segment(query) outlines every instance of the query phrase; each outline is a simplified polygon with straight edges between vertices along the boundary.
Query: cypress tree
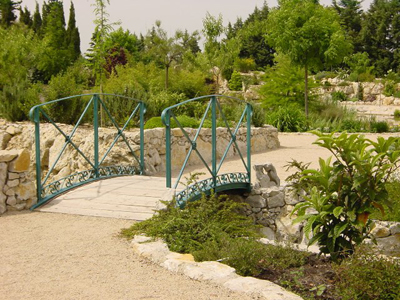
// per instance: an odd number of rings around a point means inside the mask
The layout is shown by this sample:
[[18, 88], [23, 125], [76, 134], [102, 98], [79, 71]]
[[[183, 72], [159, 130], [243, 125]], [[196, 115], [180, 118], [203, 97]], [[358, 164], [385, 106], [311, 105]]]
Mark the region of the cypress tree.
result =
[[19, 9], [20, 15], [19, 21], [20, 19], [20, 22], [28, 26], [29, 28], [32, 27], [32, 23], [33, 23], [32, 19], [31, 14], [27, 7], [25, 5], [25, 7], [23, 10], [21, 6]]
[[75, 60], [79, 57], [81, 53], [80, 48], [80, 36], [78, 28], [76, 27], [75, 10], [73, 2], [71, 2], [69, 19], [66, 33], [67, 45], [71, 54], [71, 59]]
[[9, 27], [17, 18], [14, 12], [18, 9], [21, 2], [22, 1], [4, 0], [0, 0], [0, 25], [4, 26], [5, 27]]
[[35, 11], [33, 17], [32, 28], [35, 32], [36, 33], [40, 35], [42, 24], [42, 20], [39, 8], [39, 4], [36, 2], [36, 6]]

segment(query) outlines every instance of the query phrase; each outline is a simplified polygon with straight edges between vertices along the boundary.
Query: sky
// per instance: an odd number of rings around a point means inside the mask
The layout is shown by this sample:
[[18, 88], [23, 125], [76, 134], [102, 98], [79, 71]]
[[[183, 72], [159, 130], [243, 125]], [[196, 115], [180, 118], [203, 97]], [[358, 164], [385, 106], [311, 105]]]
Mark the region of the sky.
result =
[[[186, 29], [190, 32], [197, 30], [201, 32], [202, 26], [202, 21], [208, 11], [214, 17], [221, 13], [223, 17], [225, 26], [229, 22], [235, 22], [238, 16], [244, 19], [252, 12], [256, 6], [262, 7], [264, 0], [110, 0], [110, 5], [106, 8], [111, 22], [118, 22], [122, 23], [114, 28], [116, 29], [120, 26], [137, 34], [146, 34], [148, 30], [152, 28], [156, 20], [160, 20], [163, 28], [172, 34], [179, 29]], [[93, 22], [95, 17], [93, 4], [96, 0], [74, 0], [77, 24], [81, 37], [81, 49], [84, 54], [88, 47], [95, 26]], [[41, 7], [43, 0], [22, 0], [22, 6], [27, 6], [29, 10], [33, 13], [37, 1]], [[66, 16], [66, 23], [68, 20], [70, 0], [64, 0], [64, 9]], [[277, 5], [277, 0], [267, 0], [268, 6], [272, 7]], [[364, 9], [368, 8], [371, 0], [364, 0], [363, 5]], [[331, 0], [321, 0], [322, 5], [331, 5]]]

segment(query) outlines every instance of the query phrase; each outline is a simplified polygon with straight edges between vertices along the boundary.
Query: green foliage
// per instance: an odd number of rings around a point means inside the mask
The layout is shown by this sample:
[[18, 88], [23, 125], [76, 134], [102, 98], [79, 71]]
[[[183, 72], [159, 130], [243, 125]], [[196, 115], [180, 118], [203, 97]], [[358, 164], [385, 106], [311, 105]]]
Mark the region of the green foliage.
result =
[[[302, 171], [302, 177], [300, 183], [302, 187], [309, 195], [305, 202], [297, 204], [293, 213], [297, 212], [298, 216], [294, 222], [307, 221], [304, 230], [308, 237], [312, 234], [309, 244], [319, 243], [321, 252], [330, 254], [333, 259], [341, 258], [353, 252], [356, 246], [369, 236], [371, 228], [370, 214], [377, 209], [383, 210], [382, 204], [390, 205], [388, 194], [385, 183], [389, 180], [392, 173], [400, 167], [400, 139], [391, 137], [386, 140], [380, 136], [376, 142], [367, 139], [362, 135], [342, 133], [338, 136], [331, 134], [325, 135], [319, 132], [313, 131], [319, 137], [315, 144], [327, 149], [333, 154], [335, 160], [331, 164], [332, 156], [326, 160], [319, 159], [319, 170], [310, 169]], [[315, 213], [309, 212], [310, 207]]]
[[306, 126], [306, 119], [304, 113], [299, 109], [295, 106], [285, 106], [279, 108], [275, 111], [267, 113], [267, 121], [266, 119], [267, 124], [273, 125], [275, 127], [281, 132], [297, 132], [304, 131]]
[[369, 65], [371, 64], [368, 53], [364, 52], [358, 52], [344, 58], [344, 62], [347, 64], [350, 69], [350, 74], [347, 80], [359, 82], [373, 81], [374, 77], [372, 74], [374, 67]]
[[[275, 108], [281, 106], [285, 106], [296, 103], [300, 105], [304, 105], [304, 70], [290, 63], [290, 61], [287, 56], [282, 55], [278, 55], [275, 57], [276, 65], [267, 70], [266, 71], [263, 81], [266, 83], [260, 88], [260, 93], [263, 98], [263, 103], [266, 108]], [[311, 78], [309, 82], [309, 87], [312, 88], [317, 86]]]
[[14, 12], [17, 10], [20, 4], [20, 1], [6, 0], [1, 0], [0, 3], [0, 25], [4, 27], [9, 27], [17, 18]]
[[370, 217], [372, 218], [370, 219], [376, 219], [386, 221], [391, 221], [400, 222], [400, 196], [399, 192], [400, 188], [400, 183], [397, 179], [393, 181], [386, 184], [386, 190], [387, 188], [389, 200], [391, 204], [390, 206], [383, 204], [385, 214], [384, 214], [380, 211], [373, 212]]
[[394, 113], [394, 118], [396, 119], [400, 119], [400, 110], [396, 109]]
[[246, 73], [248, 72], [256, 69], [256, 65], [253, 59], [251, 58], [239, 58], [235, 60], [235, 62], [234, 67], [241, 72]]
[[337, 280], [337, 291], [343, 300], [373, 300], [377, 299], [388, 300], [392, 300], [399, 299], [400, 295], [400, 265], [399, 261], [394, 260], [384, 257], [378, 256], [372, 251], [361, 248], [356, 251], [356, 254], [342, 262], [341, 265], [334, 267]]
[[371, 120], [370, 123], [370, 128], [371, 132], [381, 133], [388, 132], [389, 132], [389, 126], [387, 122], [385, 121], [379, 121]]
[[231, 78], [229, 82], [229, 88], [234, 91], [238, 91], [242, 90], [242, 86], [243, 82], [242, 83], [242, 78], [239, 72], [235, 71], [232, 74]]
[[[327, 71], [320, 71], [322, 72], [318, 72], [315, 76], [315, 80], [320, 80], [326, 78], [326, 79], [329, 78], [335, 78], [337, 75], [335, 73]], [[327, 80], [326, 82], [328, 82]]]
[[[167, 91], [162, 91], [158, 93], [152, 93], [149, 98], [147, 102], [147, 109], [149, 113], [148, 115], [153, 116], [160, 116], [163, 110], [168, 107], [176, 104], [181, 102], [186, 99], [185, 95], [183, 94], [172, 93]], [[181, 113], [185, 113], [183, 112], [181, 111]]]
[[[199, 124], [200, 123], [196, 120], [192, 118], [185, 115], [182, 115], [177, 117], [177, 119], [179, 123], [183, 128], [187, 127], [192, 128], [198, 128]], [[164, 127], [164, 125], [162, 122], [161, 117], [151, 117], [146, 123], [144, 128], [147, 129], [151, 129], [155, 128]], [[179, 127], [176, 121], [172, 118], [171, 119], [171, 128], [177, 128]]]
[[252, 103], [253, 112], [252, 119], [252, 125], [256, 127], [262, 127], [265, 123], [266, 115], [265, 111], [259, 103]]
[[384, 89], [383, 94], [386, 96], [393, 96], [396, 91], [395, 84], [395, 82], [391, 80], [386, 80], [384, 85]]
[[348, 96], [342, 91], [338, 91], [336, 92], [332, 92], [331, 95], [332, 96], [332, 100], [337, 101], [348, 101]]
[[122, 234], [128, 237], [133, 237], [134, 235], [144, 233], [149, 236], [156, 238], [163, 238], [168, 245], [170, 250], [185, 253], [192, 253], [202, 248], [205, 243], [214, 240], [218, 237], [227, 236], [231, 238], [251, 237], [258, 237], [257, 229], [252, 220], [237, 213], [237, 211], [243, 204], [237, 203], [225, 196], [219, 196], [213, 195], [209, 197], [203, 196], [199, 201], [190, 202], [181, 210], [174, 201], [168, 203], [166, 210], [160, 211], [150, 219], [144, 221], [139, 223], [133, 224], [131, 228], [123, 230]]

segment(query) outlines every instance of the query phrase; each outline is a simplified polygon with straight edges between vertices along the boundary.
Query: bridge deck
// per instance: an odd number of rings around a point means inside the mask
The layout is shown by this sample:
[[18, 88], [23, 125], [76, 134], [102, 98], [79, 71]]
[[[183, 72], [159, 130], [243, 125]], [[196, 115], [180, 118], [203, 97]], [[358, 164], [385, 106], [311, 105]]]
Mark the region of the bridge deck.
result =
[[150, 218], [153, 214], [159, 200], [163, 198], [167, 190], [164, 177], [136, 176], [127, 176], [98, 181], [83, 186], [59, 196], [37, 210], [44, 212], [52, 212], [92, 216], [107, 217], [136, 220], [140, 221]]

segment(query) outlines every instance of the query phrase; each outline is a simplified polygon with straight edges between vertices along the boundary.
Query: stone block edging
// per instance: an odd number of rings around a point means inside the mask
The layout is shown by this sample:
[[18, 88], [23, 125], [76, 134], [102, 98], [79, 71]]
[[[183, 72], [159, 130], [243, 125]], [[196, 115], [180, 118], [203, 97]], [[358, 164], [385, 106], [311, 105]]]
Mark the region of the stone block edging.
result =
[[192, 279], [202, 281], [208, 281], [226, 288], [232, 291], [246, 294], [252, 296], [258, 297], [258, 299], [275, 300], [302, 300], [303, 298], [288, 291], [276, 284], [266, 280], [257, 279], [252, 277], [244, 277], [237, 275], [235, 269], [224, 264], [215, 261], [199, 262], [195, 262], [192, 255], [188, 254], [181, 254], [169, 251], [166, 243], [160, 240], [154, 241], [148, 237], [140, 235], [135, 237], [131, 242], [132, 247], [135, 253], [159, 265], [172, 272], [182, 274]]

